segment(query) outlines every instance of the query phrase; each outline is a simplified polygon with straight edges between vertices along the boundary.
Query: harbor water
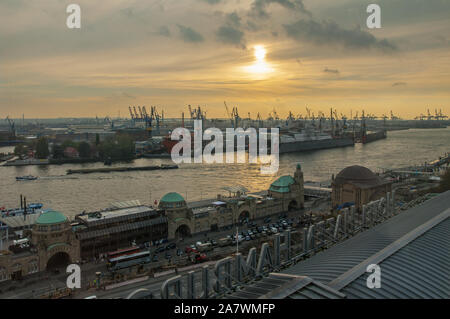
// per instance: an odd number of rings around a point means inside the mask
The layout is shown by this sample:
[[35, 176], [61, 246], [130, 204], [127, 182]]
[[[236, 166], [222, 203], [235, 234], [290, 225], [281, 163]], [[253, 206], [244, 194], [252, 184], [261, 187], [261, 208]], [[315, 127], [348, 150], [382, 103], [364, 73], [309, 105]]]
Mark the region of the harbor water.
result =
[[[306, 181], [321, 181], [330, 180], [331, 176], [347, 166], [356, 164], [365, 166], [375, 171], [380, 171], [384, 168], [392, 168], [420, 164], [432, 161], [450, 150], [450, 127], [443, 129], [415, 129], [388, 132], [388, 138], [363, 145], [359, 144], [347, 147], [281, 155], [279, 171], [274, 175], [260, 175], [260, 164], [181, 164], [179, 169], [169, 170], [120, 172], [66, 175], [66, 171], [70, 169], [93, 168], [104, 167], [103, 163], [54, 165], [44, 166], [0, 167], [0, 207], [14, 208], [19, 206], [20, 193], [27, 197], [27, 202], [42, 202], [45, 208], [57, 210], [70, 217], [83, 211], [92, 211], [106, 208], [113, 202], [138, 199], [141, 203], [150, 204], [159, 199], [167, 192], [178, 192], [190, 201], [215, 197], [219, 193], [227, 194], [222, 187], [238, 185], [243, 186], [252, 191], [265, 190], [279, 175], [292, 174], [297, 163], [301, 163]], [[111, 166], [143, 166], [167, 164], [173, 164], [171, 159], [138, 159], [131, 163], [118, 163]], [[16, 176], [33, 175], [40, 178], [33, 181], [16, 181]], [[12, 151], [13, 147], [3, 148], [0, 153]]]

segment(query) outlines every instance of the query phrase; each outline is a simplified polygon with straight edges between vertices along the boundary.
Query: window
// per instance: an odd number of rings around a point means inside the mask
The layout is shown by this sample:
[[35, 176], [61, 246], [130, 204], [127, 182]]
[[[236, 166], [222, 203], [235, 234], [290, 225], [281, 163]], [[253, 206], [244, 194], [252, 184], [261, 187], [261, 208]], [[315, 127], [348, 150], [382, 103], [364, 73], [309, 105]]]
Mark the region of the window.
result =
[[38, 272], [38, 265], [37, 260], [33, 260], [29, 262], [28, 267], [28, 274], [30, 274]]
[[0, 282], [5, 281], [8, 279], [7, 272], [6, 274], [6, 269], [2, 267], [0, 267]]
[[61, 229], [61, 225], [52, 225], [51, 227], [51, 231], [59, 231]]
[[38, 231], [42, 232], [46, 232], [47, 230], [47, 226], [39, 226], [38, 229]]

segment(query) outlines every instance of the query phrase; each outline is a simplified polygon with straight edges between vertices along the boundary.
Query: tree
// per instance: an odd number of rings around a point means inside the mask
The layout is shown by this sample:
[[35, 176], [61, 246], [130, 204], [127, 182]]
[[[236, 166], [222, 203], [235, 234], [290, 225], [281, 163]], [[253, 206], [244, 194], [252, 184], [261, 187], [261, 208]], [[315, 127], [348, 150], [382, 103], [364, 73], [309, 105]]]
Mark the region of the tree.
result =
[[78, 147], [79, 157], [84, 158], [89, 158], [91, 154], [91, 148], [89, 144], [90, 143], [85, 142], [81, 142]]
[[68, 147], [72, 147], [76, 149], [78, 149], [78, 144], [75, 142], [71, 140], [66, 140], [61, 144], [64, 150], [65, 149]]
[[41, 159], [47, 159], [49, 155], [49, 152], [48, 141], [45, 137], [41, 137], [40, 139], [39, 137], [36, 147], [36, 158]]
[[99, 146], [99, 154], [102, 159], [106, 159], [110, 158], [114, 160], [129, 160], [133, 158], [135, 153], [135, 148], [133, 140], [127, 135], [121, 135], [114, 138], [108, 138], [102, 142]]
[[450, 190], [450, 169], [447, 169], [445, 173], [441, 177], [440, 185], [439, 186], [439, 190], [440, 192], [444, 192], [448, 190]]
[[53, 158], [58, 159], [64, 158], [64, 149], [62, 145], [55, 145], [54, 143], [53, 150]]
[[24, 144], [19, 144], [15, 146], [14, 150], [14, 154], [18, 156], [25, 155], [27, 153], [28, 149], [28, 147]]
[[98, 133], [96, 133], [96, 139], [95, 144], [97, 147], [100, 143], [100, 137]]

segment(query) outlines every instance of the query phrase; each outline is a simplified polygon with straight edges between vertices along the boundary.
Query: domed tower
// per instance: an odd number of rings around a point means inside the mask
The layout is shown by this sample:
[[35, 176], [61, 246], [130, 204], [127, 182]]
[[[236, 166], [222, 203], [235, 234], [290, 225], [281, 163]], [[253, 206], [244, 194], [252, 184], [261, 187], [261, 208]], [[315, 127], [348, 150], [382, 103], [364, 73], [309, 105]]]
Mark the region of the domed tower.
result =
[[297, 164], [296, 169], [294, 173], [294, 177], [287, 175], [282, 176], [272, 183], [268, 191], [269, 196], [283, 201], [283, 211], [294, 210], [299, 209], [304, 207], [304, 196], [303, 173], [300, 164]]
[[191, 235], [191, 231], [193, 228], [193, 221], [192, 210], [188, 208], [185, 199], [179, 194], [175, 192], [170, 192], [172, 193], [168, 193], [162, 197], [159, 203], [159, 208], [165, 211], [165, 213], [168, 219], [168, 239], [179, 238], [183, 238]]
[[78, 262], [80, 254], [79, 242], [76, 238], [73, 232], [68, 218], [61, 213], [56, 211], [46, 211], [38, 217], [32, 231], [32, 243], [38, 249], [40, 269], [43, 270], [49, 268], [56, 268], [64, 266], [72, 262]]
[[365, 167], [357, 165], [353, 165], [345, 168], [332, 180], [332, 202], [333, 208], [341, 208], [345, 206], [355, 205], [357, 209], [361, 209], [363, 205], [370, 202], [386, 196], [386, 193], [391, 191], [391, 182], [383, 180], [369, 169]]

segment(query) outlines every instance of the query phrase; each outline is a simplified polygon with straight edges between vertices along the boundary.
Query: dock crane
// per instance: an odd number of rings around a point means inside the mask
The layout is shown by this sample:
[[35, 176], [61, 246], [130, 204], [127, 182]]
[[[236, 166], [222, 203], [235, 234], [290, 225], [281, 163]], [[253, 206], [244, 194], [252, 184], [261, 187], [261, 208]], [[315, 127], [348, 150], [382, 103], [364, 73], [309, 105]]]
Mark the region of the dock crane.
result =
[[395, 116], [392, 111], [391, 109], [390, 113], [391, 117], [391, 120], [400, 120], [400, 117]]
[[135, 119], [131, 106], [129, 106], [129, 110], [132, 121], [133, 120]]
[[257, 117], [256, 119], [258, 123], [258, 128], [264, 127], [263, 126], [263, 121], [261, 116], [259, 112], [257, 113]]
[[7, 123], [8, 121], [10, 131], [13, 137], [17, 136], [16, 135], [15, 126], [15, 122], [7, 116], [5, 120], [6, 120]]
[[232, 114], [230, 112], [228, 107], [226, 103], [226, 101], [224, 101], [224, 104], [226, 109], [227, 115], [231, 122], [232, 127], [234, 127], [234, 123]]

